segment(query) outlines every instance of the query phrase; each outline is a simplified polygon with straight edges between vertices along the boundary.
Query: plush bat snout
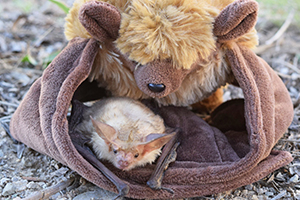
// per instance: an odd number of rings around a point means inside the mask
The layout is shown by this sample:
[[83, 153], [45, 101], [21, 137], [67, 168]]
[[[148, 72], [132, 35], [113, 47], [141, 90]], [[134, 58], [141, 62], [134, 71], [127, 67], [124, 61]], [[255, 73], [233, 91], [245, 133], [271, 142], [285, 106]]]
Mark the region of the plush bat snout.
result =
[[175, 92], [180, 86], [185, 77], [188, 73], [189, 70], [180, 69], [176, 69], [173, 65], [173, 63], [168, 60], [156, 60], [146, 64], [135, 69], [134, 74], [136, 82], [140, 90], [144, 93], [154, 98], [161, 98], [166, 96], [171, 93]]

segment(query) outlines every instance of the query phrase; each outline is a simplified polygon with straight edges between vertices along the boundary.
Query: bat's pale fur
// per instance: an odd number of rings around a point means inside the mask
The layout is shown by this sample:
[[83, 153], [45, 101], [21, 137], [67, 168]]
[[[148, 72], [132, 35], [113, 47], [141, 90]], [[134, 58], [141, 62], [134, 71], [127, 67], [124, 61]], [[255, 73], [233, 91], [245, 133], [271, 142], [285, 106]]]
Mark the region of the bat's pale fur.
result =
[[[110, 98], [99, 101], [94, 104], [83, 113], [83, 122], [78, 126], [78, 130], [84, 134], [88, 134], [92, 139], [89, 144], [98, 158], [107, 160], [114, 164], [115, 167], [125, 170], [129, 170], [135, 167], [144, 165], [148, 163], [152, 163], [160, 153], [162, 145], [166, 143], [171, 137], [164, 133], [166, 131], [163, 120], [160, 116], [156, 115], [147, 107], [138, 101], [123, 97], [118, 98]], [[145, 152], [146, 147], [142, 145], [149, 144], [157, 139], [164, 139], [164, 143], [158, 147], [153, 148], [150, 152]], [[103, 140], [92, 121], [92, 119], [100, 124], [100, 128], [106, 135]], [[119, 166], [123, 159], [128, 162], [128, 166]], [[138, 154], [137, 158], [133, 157]], [[130, 157], [128, 159], [124, 157]]]
[[[202, 100], [210, 95], [219, 87], [232, 79], [232, 73], [223, 55], [226, 45], [222, 47], [216, 47], [216, 40], [212, 32], [214, 19], [224, 7], [233, 2], [233, 0], [166, 0], [162, 1], [150, 0], [107, 0], [107, 2], [117, 7], [122, 15], [119, 37], [114, 43], [123, 55], [128, 55], [130, 59], [142, 65], [157, 59], [171, 59], [175, 68], [180, 68], [189, 69], [195, 62], [200, 66], [197, 71], [193, 72], [186, 77], [178, 90], [162, 98], [156, 99], [159, 104], [168, 105], [186, 106]], [[120, 54], [108, 45], [103, 43], [100, 48], [92, 69], [90, 76], [90, 80], [99, 80], [107, 90], [111, 91], [114, 96], [126, 96], [135, 99], [150, 98], [140, 90], [136, 84], [133, 73], [124, 62], [120, 61]], [[66, 19], [67, 20], [65, 34], [69, 40], [75, 37], [89, 38], [91, 37], [79, 22], [78, 17], [78, 12], [81, 5], [89, 0], [76, 0], [73, 7]], [[236, 42], [253, 49], [257, 44], [257, 36], [254, 28], [253, 30], [231, 42]]]

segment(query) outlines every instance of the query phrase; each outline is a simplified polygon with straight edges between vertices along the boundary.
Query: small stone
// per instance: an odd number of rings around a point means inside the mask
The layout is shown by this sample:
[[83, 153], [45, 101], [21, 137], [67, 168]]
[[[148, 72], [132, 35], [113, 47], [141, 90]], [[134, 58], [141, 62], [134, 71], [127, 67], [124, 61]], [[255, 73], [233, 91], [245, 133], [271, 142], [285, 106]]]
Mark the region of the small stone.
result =
[[280, 172], [276, 175], [275, 179], [279, 181], [285, 181], [285, 179], [281, 172]]
[[299, 190], [300, 189], [300, 185], [298, 184], [294, 186], [296, 187], [295, 188]]
[[[73, 200], [78, 200], [95, 199], [112, 199], [116, 197], [116, 194], [100, 189], [100, 190], [86, 192], [79, 195], [73, 198]], [[119, 199], [121, 200], [124, 198]]]
[[2, 178], [0, 181], [0, 186], [3, 187], [5, 187], [3, 186], [7, 184], [7, 182], [11, 179], [6, 178]]
[[2, 150], [0, 148], [0, 158], [3, 158], [4, 156], [4, 154]]
[[254, 200], [259, 200], [257, 195], [253, 195], [251, 199]]
[[297, 183], [299, 181], [299, 177], [296, 173], [290, 180], [290, 182], [295, 183]]
[[285, 67], [284, 67], [280, 69], [280, 73], [285, 74], [285, 75], [289, 74], [289, 69]]
[[256, 194], [256, 192], [252, 191], [248, 191], [248, 195], [250, 195], [251, 196]]
[[38, 182], [37, 184], [42, 188], [46, 188], [47, 186], [48, 185], [44, 182]]
[[265, 195], [261, 194], [263, 195], [258, 195], [258, 199], [261, 200], [267, 200], [268, 199]]
[[265, 189], [261, 188], [260, 187], [257, 191], [258, 194], [261, 195], [259, 194], [264, 194], [265, 193]]
[[253, 189], [253, 185], [249, 184], [251, 185], [246, 185], [245, 188], [247, 190], [252, 190]]
[[13, 184], [14, 183], [10, 183], [6, 184], [6, 185], [3, 190], [2, 193], [3, 196], [7, 196], [15, 193], [16, 192], [15, 188], [16, 189]]
[[60, 193], [60, 192], [57, 193], [51, 196], [52, 199], [58, 199], [61, 194]]
[[30, 189], [36, 189], [40, 190], [41, 188], [41, 186], [34, 182], [30, 182], [27, 184], [27, 188]]
[[248, 190], [243, 190], [242, 192], [242, 196], [247, 196], [248, 194]]
[[28, 181], [26, 180], [20, 180], [22, 181], [18, 181], [14, 183], [13, 183], [15, 187], [17, 192], [25, 190], [27, 187], [27, 185]]
[[19, 83], [23, 86], [25, 86], [29, 84], [31, 80], [26, 74], [17, 72], [13, 72], [10, 74], [14, 79], [18, 80]]
[[269, 197], [272, 196], [274, 196], [274, 193], [269, 191], [264, 193], [266, 194], [265, 195]]
[[297, 73], [292, 73], [291, 78], [293, 79], [291, 80], [295, 80], [299, 79], [299, 74]]
[[13, 181], [11, 182], [16, 182], [21, 180], [21, 177], [15, 176], [14, 177], [13, 176], [11, 180]]

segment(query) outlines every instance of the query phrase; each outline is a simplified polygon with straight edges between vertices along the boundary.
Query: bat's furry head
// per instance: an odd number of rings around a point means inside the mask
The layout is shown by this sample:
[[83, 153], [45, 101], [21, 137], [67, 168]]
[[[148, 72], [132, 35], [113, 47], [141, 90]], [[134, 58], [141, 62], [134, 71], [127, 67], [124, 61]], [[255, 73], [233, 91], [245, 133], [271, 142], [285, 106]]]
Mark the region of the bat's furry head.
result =
[[99, 101], [90, 108], [85, 111], [83, 123], [79, 127], [80, 132], [91, 134], [91, 140], [90, 144], [98, 158], [108, 160], [116, 167], [123, 170], [129, 170], [135, 167], [144, 165], [153, 162], [161, 152], [161, 147], [169, 141], [175, 134], [165, 134], [166, 129], [163, 120], [160, 116], [156, 115], [147, 107], [138, 101], [127, 98], [110, 98], [108, 99]]

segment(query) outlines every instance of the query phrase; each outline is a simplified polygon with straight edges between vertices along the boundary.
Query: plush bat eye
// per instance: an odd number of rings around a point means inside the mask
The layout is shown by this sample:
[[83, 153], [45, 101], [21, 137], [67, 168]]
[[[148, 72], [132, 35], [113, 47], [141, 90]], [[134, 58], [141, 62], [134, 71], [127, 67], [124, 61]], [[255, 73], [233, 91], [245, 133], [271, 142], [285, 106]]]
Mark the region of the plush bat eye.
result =
[[118, 151], [115, 149], [113, 149], [113, 153], [116, 154], [117, 154]]
[[139, 155], [139, 153], [136, 153], [134, 156], [136, 159]]

